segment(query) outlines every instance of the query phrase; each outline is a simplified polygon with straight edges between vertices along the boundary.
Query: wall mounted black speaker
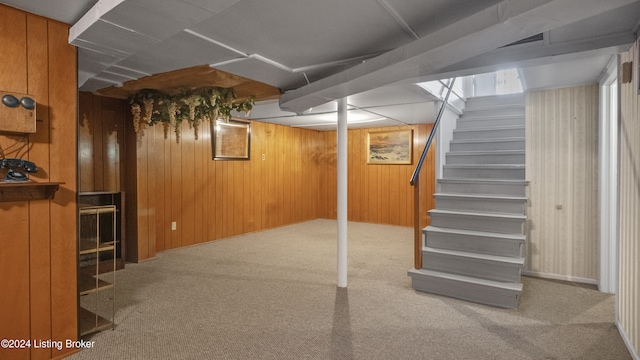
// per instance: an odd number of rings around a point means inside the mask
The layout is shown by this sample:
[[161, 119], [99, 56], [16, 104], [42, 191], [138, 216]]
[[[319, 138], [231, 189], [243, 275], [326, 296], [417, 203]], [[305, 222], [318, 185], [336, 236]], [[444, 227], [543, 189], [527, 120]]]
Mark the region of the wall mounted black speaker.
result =
[[5, 94], [7, 95], [2, 96], [2, 103], [6, 106], [13, 108], [17, 107], [19, 104], [19, 100], [14, 96], [9, 94]]
[[33, 95], [4, 91], [0, 90], [0, 96], [2, 104], [0, 104], [0, 132], [23, 133], [36, 133], [36, 114], [37, 102]]

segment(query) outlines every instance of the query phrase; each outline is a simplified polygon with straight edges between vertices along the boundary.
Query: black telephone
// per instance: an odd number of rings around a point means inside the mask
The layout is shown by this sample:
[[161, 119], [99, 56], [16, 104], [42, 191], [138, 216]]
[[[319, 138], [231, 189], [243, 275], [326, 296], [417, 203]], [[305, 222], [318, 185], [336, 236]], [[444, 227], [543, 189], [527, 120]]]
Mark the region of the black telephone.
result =
[[9, 169], [4, 179], [5, 181], [22, 182], [29, 181], [27, 174], [17, 169], [22, 169], [27, 172], [34, 173], [38, 171], [36, 164], [32, 162], [25, 160], [14, 158], [6, 158], [4, 159], [0, 159], [0, 168], [7, 168]]

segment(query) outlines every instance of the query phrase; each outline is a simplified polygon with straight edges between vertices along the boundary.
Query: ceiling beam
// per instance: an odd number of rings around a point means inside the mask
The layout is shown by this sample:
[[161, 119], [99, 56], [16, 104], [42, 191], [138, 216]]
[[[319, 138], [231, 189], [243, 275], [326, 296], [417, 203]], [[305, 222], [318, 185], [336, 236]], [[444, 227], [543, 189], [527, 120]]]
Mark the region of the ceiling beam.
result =
[[407, 79], [435, 74], [455, 64], [475, 57], [524, 38], [594, 16], [630, 3], [635, 0], [505, 0], [499, 3], [425, 36], [409, 44], [397, 48], [351, 68], [286, 93], [280, 98], [280, 106], [283, 110], [301, 112], [312, 107], [347, 96]]
[[634, 42], [635, 38], [632, 33], [620, 33], [601, 37], [550, 45], [534, 44], [526, 44], [510, 47], [500, 48], [464, 61], [449, 66], [436, 73], [409, 79], [400, 82], [414, 83], [430, 81], [446, 78], [465, 76], [492, 72], [509, 68], [523, 68], [551, 64], [561, 61], [569, 61], [606, 54], [614, 54], [628, 50], [629, 46]]
[[608, 52], [620, 52], [633, 43], [635, 39], [634, 34], [625, 32], [594, 38], [593, 37], [581, 40], [547, 45], [527, 44], [520, 46], [507, 47], [498, 49], [455, 64], [451, 66], [444, 68], [442, 72], [453, 72], [468, 69], [482, 68], [495, 65], [513, 64], [519, 67], [518, 64], [529, 61], [529, 67], [532, 60], [537, 65], [544, 63], [550, 63], [546, 59], [556, 56], [601, 50]]

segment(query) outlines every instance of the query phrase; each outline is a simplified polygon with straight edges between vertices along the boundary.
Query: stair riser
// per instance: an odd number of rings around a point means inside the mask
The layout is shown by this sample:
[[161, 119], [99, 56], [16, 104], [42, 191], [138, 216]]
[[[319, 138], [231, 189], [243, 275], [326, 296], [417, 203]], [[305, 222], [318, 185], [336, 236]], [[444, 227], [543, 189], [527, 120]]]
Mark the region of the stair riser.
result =
[[509, 169], [477, 168], [450, 168], [445, 165], [443, 173], [443, 177], [446, 179], [490, 179], [513, 180], [525, 180], [525, 169]]
[[474, 302], [504, 308], [517, 308], [520, 301], [521, 293], [516, 291], [506, 292], [508, 291], [497, 292], [491, 288], [476, 284], [470, 284], [453, 280], [414, 274], [412, 277], [412, 286], [415, 290], [451, 297]]
[[499, 106], [501, 107], [487, 108], [478, 108], [480, 107], [465, 108], [464, 115], [470, 117], [478, 117], [501, 116], [507, 116], [516, 115], [524, 117], [525, 113], [525, 106]]
[[453, 153], [448, 153], [446, 156], [446, 164], [525, 164], [525, 154], [468, 154], [461, 155]]
[[461, 234], [452, 234], [425, 230], [426, 246], [441, 249], [472, 252], [482, 254], [517, 257], [522, 256], [522, 245], [521, 241], [503, 239], [491, 237], [465, 235]]
[[474, 277], [483, 279], [507, 282], [519, 282], [520, 278], [521, 268], [514, 264], [474, 259], [429, 252], [423, 250], [423, 269]]
[[506, 95], [494, 96], [472, 97], [467, 99], [465, 108], [471, 110], [479, 108], [489, 107], [494, 106], [518, 106], [525, 107], [525, 100], [522, 94], [517, 95]]
[[493, 129], [471, 130], [455, 130], [453, 134], [453, 140], [481, 139], [495, 139], [515, 137], [525, 137], [525, 128], [518, 128], [516, 129]]
[[489, 184], [473, 183], [469, 184], [465, 183], [464, 184], [450, 183], [440, 183], [440, 191], [444, 193], [474, 194], [499, 195], [526, 196], [526, 186], [519, 184]]
[[457, 122], [456, 129], [460, 130], [463, 129], [472, 129], [487, 128], [505, 126], [525, 126], [525, 122], [524, 118], [517, 117], [513, 118], [508, 117], [506, 118], [468, 118], [468, 120], [466, 116], [461, 118]]
[[430, 213], [432, 226], [455, 229], [460, 229], [481, 231], [510, 234], [523, 234], [524, 220], [522, 219], [516, 219], [482, 216], [472, 216], [453, 214]]
[[487, 151], [510, 150], [525, 150], [525, 141], [523, 138], [522, 140], [510, 141], [497, 141], [475, 142], [450, 142], [450, 151]]
[[437, 209], [448, 210], [481, 212], [516, 214], [525, 215], [525, 204], [523, 201], [509, 200], [483, 199], [471, 199], [449, 198], [436, 197], [435, 200]]

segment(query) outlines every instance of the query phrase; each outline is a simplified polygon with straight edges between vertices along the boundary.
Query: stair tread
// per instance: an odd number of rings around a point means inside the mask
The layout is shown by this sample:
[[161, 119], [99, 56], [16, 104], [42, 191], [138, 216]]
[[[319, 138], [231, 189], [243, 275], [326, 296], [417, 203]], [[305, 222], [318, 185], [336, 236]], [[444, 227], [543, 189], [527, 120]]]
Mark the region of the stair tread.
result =
[[453, 131], [454, 133], [465, 132], [475, 132], [486, 131], [507, 130], [520, 130], [525, 129], [525, 125], [510, 125], [508, 126], [497, 126], [484, 128], [480, 128], [458, 129], [454, 129]]
[[462, 116], [458, 118], [458, 121], [472, 121], [476, 120], [499, 119], [523, 119], [525, 118], [525, 114], [499, 114], [493, 115], [489, 114], [485, 115], [471, 115], [463, 114]]
[[476, 143], [493, 142], [491, 143], [498, 142], [509, 142], [524, 141], [527, 139], [524, 137], [502, 137], [498, 138], [491, 138], [469, 139], [455, 139], [450, 141], [450, 143]]
[[488, 99], [492, 99], [495, 101], [507, 99], [511, 98], [512, 99], [521, 99], [524, 105], [524, 93], [522, 92], [513, 92], [515, 93], [501, 94], [482, 95], [470, 97], [467, 100], [472, 102], [477, 101], [482, 101]]
[[525, 116], [524, 112], [521, 114], [464, 114], [458, 118], [458, 122], [464, 122], [485, 121], [489, 120], [493, 120], [522, 121], [523, 125], [525, 122]]
[[437, 179], [437, 183], [448, 183], [471, 184], [487, 184], [492, 185], [490, 184], [497, 185], [528, 185], [529, 181], [525, 180], [505, 179]]
[[469, 252], [456, 250], [442, 249], [424, 246], [423, 245], [422, 250], [427, 252], [440, 254], [473, 259], [480, 260], [485, 260], [511, 264], [523, 266], [524, 264], [524, 257], [511, 257], [478, 253]]
[[506, 169], [524, 169], [526, 164], [447, 164], [442, 166], [445, 168], [485, 168]]
[[502, 103], [494, 104], [488, 103], [482, 104], [472, 104], [465, 107], [464, 112], [478, 111], [498, 110], [509, 109], [520, 109], [524, 110], [525, 106], [524, 102], [522, 103]]
[[429, 214], [442, 214], [459, 215], [468, 216], [483, 217], [502, 218], [507, 219], [526, 220], [526, 216], [524, 215], [501, 213], [476, 212], [462, 211], [446, 210], [438, 209], [433, 209], [428, 211]]
[[520, 241], [521, 242], [526, 242], [526, 235], [522, 234], [510, 234], [489, 232], [473, 230], [459, 229], [447, 228], [432, 226], [430, 225], [423, 229], [423, 231], [431, 231], [444, 233], [448, 233], [458, 235], [465, 235], [483, 237], [489, 237]]
[[460, 151], [451, 151], [447, 152], [447, 155], [457, 156], [478, 155], [525, 155], [525, 150], [464, 150]]
[[522, 292], [522, 283], [501, 282], [471, 277], [467, 276], [447, 273], [431, 270], [421, 269], [409, 269], [409, 275], [414, 274], [419, 275], [423, 275], [448, 279], [455, 281], [470, 283], [491, 287], [498, 288], [511, 291]]
[[523, 196], [500, 195], [470, 194], [436, 193], [435, 192], [434, 197], [445, 197], [452, 198], [467, 199], [472, 198], [470, 199], [485, 200], [494, 200], [517, 201], [527, 201], [527, 197]]

